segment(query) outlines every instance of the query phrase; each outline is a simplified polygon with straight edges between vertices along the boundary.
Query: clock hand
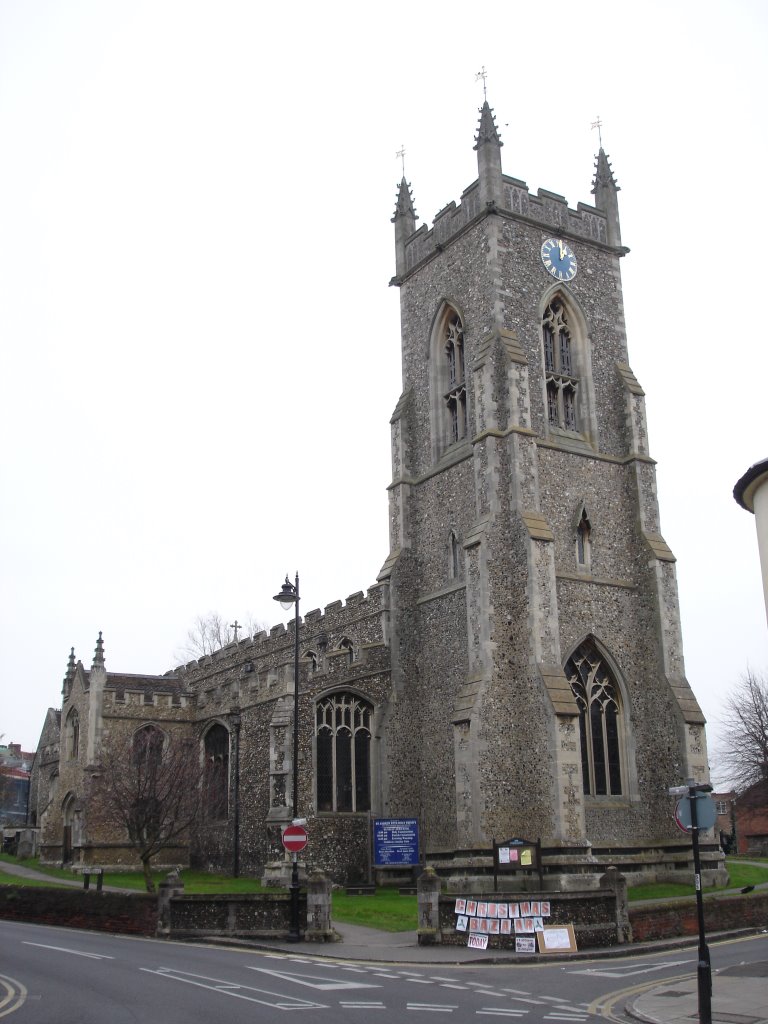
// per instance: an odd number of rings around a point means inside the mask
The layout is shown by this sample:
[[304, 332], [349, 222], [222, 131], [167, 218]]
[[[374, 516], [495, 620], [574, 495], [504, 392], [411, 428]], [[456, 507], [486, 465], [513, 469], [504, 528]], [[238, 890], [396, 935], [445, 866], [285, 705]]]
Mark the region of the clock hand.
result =
[[558, 240], [558, 245], [560, 258], [562, 261], [565, 257], [565, 251], [564, 246], [561, 240]]

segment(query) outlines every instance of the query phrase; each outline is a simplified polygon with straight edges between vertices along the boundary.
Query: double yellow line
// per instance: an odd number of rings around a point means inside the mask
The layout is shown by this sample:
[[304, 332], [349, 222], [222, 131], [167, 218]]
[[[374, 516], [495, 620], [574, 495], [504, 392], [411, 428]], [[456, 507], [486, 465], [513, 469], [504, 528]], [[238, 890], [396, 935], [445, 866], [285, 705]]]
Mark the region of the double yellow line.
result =
[[592, 1002], [588, 1008], [588, 1012], [594, 1015], [602, 1017], [617, 1024], [626, 1024], [626, 1015], [614, 1016], [613, 1011], [618, 1002], [623, 1002], [630, 998], [641, 994], [651, 989], [663, 986], [672, 985], [678, 982], [690, 980], [691, 976], [690, 970], [688, 973], [672, 977], [664, 977], [649, 981], [602, 996]]
[[0, 975], [0, 993], [4, 992], [0, 1001], [0, 1017], [3, 1017], [13, 1012], [21, 1007], [26, 1000], [27, 994], [27, 989], [23, 984], [9, 977]]

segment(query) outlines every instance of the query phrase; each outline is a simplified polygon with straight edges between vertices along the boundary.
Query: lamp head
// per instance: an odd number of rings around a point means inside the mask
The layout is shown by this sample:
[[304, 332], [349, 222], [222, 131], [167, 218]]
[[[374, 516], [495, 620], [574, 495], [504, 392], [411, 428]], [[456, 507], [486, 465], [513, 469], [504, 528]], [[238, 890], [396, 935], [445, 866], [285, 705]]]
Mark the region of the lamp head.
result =
[[290, 583], [287, 574], [279, 594], [275, 595], [273, 599], [279, 603], [283, 609], [287, 611], [297, 602], [298, 598], [296, 587]]

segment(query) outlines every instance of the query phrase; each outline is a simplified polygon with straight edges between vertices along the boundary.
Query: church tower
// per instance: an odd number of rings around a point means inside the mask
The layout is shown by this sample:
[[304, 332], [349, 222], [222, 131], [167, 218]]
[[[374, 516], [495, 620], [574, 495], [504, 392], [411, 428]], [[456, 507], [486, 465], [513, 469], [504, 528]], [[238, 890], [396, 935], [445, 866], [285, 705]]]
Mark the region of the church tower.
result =
[[395, 213], [396, 285], [400, 289], [403, 392], [391, 419], [390, 553], [378, 579], [389, 588], [393, 694], [382, 714], [381, 809], [386, 816], [420, 814], [428, 861], [470, 875], [474, 851], [489, 851], [493, 839], [541, 838], [548, 867], [562, 880], [569, 871], [612, 862], [632, 872], [641, 851], [656, 850], [660, 867], [672, 860], [683, 839], [672, 821], [668, 786], [708, 778], [704, 718], [685, 678], [674, 559], [660, 532], [654, 465], [648, 449], [643, 390], [629, 367], [622, 295], [618, 187], [602, 146], [595, 165], [593, 206], [580, 203], [574, 210], [554, 192], [530, 193], [525, 183], [502, 173], [500, 137], [488, 102], [483, 103], [475, 145], [479, 179], [419, 230], [410, 185], [401, 181]]

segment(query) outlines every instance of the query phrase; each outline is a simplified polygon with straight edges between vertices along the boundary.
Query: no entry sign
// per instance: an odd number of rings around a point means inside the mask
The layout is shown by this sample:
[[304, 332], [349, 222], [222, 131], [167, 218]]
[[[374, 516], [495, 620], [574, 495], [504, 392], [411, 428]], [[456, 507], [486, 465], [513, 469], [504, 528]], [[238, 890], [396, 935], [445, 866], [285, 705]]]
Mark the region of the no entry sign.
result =
[[282, 834], [282, 843], [284, 847], [288, 852], [295, 853], [301, 852], [306, 846], [308, 841], [308, 836], [306, 831], [301, 825], [289, 825], [284, 830]]

